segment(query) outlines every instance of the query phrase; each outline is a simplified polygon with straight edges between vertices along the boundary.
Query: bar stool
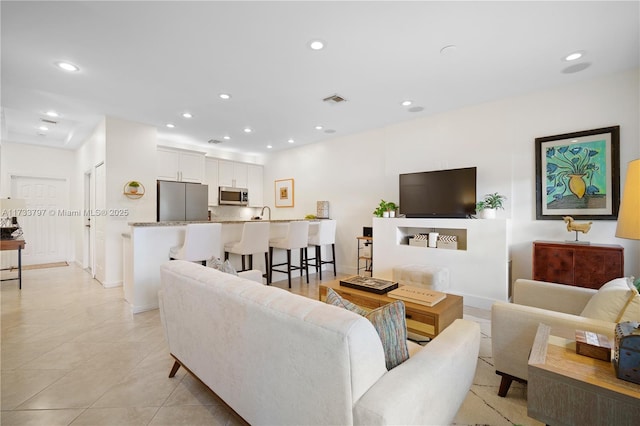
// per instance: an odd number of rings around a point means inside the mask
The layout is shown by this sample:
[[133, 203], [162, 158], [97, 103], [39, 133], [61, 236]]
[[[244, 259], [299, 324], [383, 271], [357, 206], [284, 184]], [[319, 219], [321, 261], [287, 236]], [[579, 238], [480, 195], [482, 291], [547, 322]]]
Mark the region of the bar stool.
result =
[[[309, 282], [308, 273], [308, 267], [302, 265], [306, 265], [306, 261], [303, 261], [306, 247], [307, 247], [309, 228], [309, 221], [293, 221], [289, 223], [287, 236], [283, 238], [269, 239], [269, 256], [271, 260], [270, 273], [272, 279], [273, 271], [287, 273], [289, 289], [291, 286], [291, 271], [297, 269], [301, 271], [301, 277], [303, 268], [306, 272], [306, 277], [307, 283]], [[273, 264], [273, 248], [286, 250], [287, 254], [287, 263]], [[301, 266], [294, 266], [291, 262], [291, 250], [299, 248], [300, 252]], [[280, 270], [273, 267], [287, 265], [287, 270]]]
[[[230, 253], [241, 255], [242, 271], [253, 269], [253, 254], [258, 253], [264, 253], [265, 257], [265, 276], [268, 285], [271, 282], [270, 277], [268, 251], [269, 253], [269, 242], [270, 222], [245, 222], [244, 224], [240, 241], [236, 241], [230, 242], [224, 245], [225, 257], [226, 261], [229, 257]], [[248, 254], [249, 258], [249, 265], [246, 269], [245, 258]]]
[[[315, 226], [310, 226], [310, 231], [308, 239], [308, 246], [315, 246], [315, 257], [309, 260], [308, 253], [305, 253], [307, 265], [316, 267], [316, 273], [319, 273], [319, 278], [322, 279], [322, 265], [327, 264], [333, 264], [334, 277], [336, 276], [335, 247], [336, 220], [322, 220]], [[322, 260], [321, 255], [321, 247], [329, 244], [331, 245], [332, 255], [332, 260]], [[305, 247], [305, 252], [307, 251], [308, 247]], [[315, 263], [310, 263], [312, 259]]]
[[195, 224], [187, 224], [185, 234], [183, 245], [170, 248], [169, 257], [172, 261], [176, 259], [196, 262], [200, 262], [206, 266], [207, 261], [215, 257], [220, 257], [220, 251], [221, 233], [222, 225], [219, 223], [199, 223]]

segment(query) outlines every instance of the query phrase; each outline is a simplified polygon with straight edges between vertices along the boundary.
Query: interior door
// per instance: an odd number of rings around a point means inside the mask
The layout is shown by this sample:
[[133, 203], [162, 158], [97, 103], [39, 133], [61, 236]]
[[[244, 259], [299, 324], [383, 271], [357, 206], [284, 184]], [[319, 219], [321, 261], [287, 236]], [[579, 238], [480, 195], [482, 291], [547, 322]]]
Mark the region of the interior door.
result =
[[105, 187], [106, 183], [105, 166], [103, 162], [95, 167], [95, 177], [94, 181], [95, 187], [95, 206], [94, 213], [91, 217], [94, 230], [94, 268], [95, 278], [102, 283], [106, 283], [106, 254], [105, 250], [106, 246], [106, 216], [99, 213], [106, 210], [106, 200]]
[[24, 265], [43, 264], [48, 263], [63, 262], [68, 260], [69, 227], [69, 219], [72, 213], [68, 208], [69, 191], [66, 179], [19, 176], [11, 176], [11, 191], [12, 197], [25, 200], [27, 214], [19, 217], [18, 222], [23, 230], [23, 236], [27, 244], [22, 252], [22, 261]]

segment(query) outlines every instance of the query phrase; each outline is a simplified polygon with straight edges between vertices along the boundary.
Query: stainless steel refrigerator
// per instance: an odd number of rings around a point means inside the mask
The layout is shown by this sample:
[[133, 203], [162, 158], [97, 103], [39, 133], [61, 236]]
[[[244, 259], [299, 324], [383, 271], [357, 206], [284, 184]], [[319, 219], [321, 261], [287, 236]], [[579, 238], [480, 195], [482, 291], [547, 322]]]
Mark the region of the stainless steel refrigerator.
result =
[[195, 221], [208, 220], [208, 186], [201, 184], [157, 180], [157, 221]]

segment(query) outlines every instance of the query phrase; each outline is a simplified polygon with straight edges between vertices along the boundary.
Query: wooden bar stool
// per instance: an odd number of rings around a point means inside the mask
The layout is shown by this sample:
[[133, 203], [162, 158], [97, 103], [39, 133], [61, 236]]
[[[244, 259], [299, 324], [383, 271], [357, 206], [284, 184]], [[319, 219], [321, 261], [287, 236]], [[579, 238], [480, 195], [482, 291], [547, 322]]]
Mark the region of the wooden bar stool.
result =
[[195, 224], [186, 224], [185, 236], [183, 245], [170, 248], [169, 257], [172, 261], [176, 259], [196, 262], [200, 262], [206, 266], [208, 260], [220, 257], [221, 232], [222, 226], [220, 223], [199, 223]]
[[[308, 266], [313, 266], [318, 274], [320, 279], [322, 279], [322, 265], [327, 264], [333, 264], [334, 277], [338, 274], [336, 273], [335, 252], [335, 237], [337, 220], [319, 220], [321, 221], [314, 226], [310, 226], [310, 231], [308, 239], [308, 246], [312, 246], [315, 247], [315, 258], [309, 259], [307, 251], [308, 247], [305, 247], [305, 255]], [[321, 247], [331, 245], [332, 255], [331, 260], [322, 260], [321, 255]], [[312, 259], [315, 263], [310, 263]]]
[[[271, 260], [270, 273], [272, 280], [274, 271], [287, 274], [289, 288], [291, 288], [291, 271], [299, 269], [302, 277], [302, 270], [305, 269], [307, 283], [309, 282], [308, 273], [308, 267], [302, 265], [306, 265], [306, 261], [303, 261], [308, 240], [309, 226], [309, 221], [291, 221], [288, 226], [287, 236], [283, 238], [269, 239], [269, 257]], [[273, 264], [273, 248], [286, 250], [287, 254], [287, 263]], [[301, 266], [292, 265], [291, 260], [291, 250], [299, 248], [300, 252]], [[287, 270], [282, 270], [273, 268], [285, 265], [287, 265]]]
[[[241, 271], [244, 271], [253, 269], [253, 254], [258, 253], [264, 253], [265, 259], [265, 277], [268, 285], [271, 282], [269, 266], [269, 244], [270, 222], [245, 222], [243, 226], [242, 235], [240, 241], [230, 242], [224, 245], [225, 257], [226, 261], [229, 257], [230, 253], [241, 255]], [[247, 269], [245, 263], [245, 256], [249, 256], [249, 264]]]

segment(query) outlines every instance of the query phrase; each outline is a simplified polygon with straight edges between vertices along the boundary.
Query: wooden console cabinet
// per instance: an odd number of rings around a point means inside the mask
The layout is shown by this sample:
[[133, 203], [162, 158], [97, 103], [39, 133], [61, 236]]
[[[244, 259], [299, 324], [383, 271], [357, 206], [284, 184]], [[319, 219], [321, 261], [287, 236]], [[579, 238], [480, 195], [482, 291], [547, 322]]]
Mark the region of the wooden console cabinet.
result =
[[624, 276], [624, 258], [623, 247], [616, 245], [582, 244], [576, 244], [568, 242], [534, 241], [533, 246], [533, 279], [537, 280], [597, 289], [610, 280]]

